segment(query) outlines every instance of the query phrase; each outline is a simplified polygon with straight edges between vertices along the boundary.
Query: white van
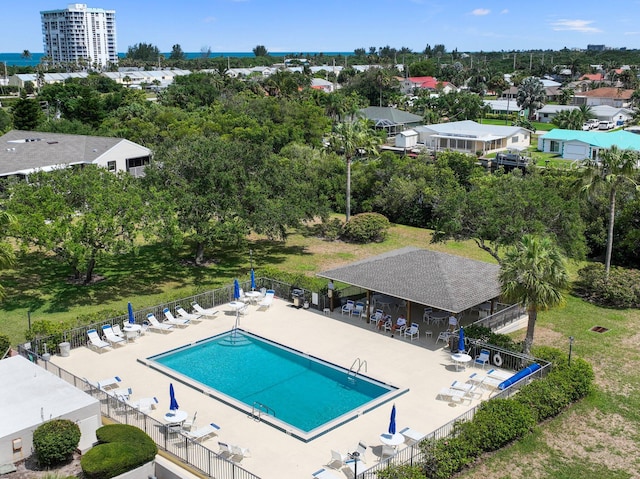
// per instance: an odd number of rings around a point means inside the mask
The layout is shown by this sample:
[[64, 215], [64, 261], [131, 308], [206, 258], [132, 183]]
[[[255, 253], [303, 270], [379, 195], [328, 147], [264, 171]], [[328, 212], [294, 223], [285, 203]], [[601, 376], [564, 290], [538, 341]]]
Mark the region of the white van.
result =
[[614, 128], [615, 127], [615, 123], [612, 121], [600, 121], [598, 125], [598, 129], [601, 130], [609, 130]]

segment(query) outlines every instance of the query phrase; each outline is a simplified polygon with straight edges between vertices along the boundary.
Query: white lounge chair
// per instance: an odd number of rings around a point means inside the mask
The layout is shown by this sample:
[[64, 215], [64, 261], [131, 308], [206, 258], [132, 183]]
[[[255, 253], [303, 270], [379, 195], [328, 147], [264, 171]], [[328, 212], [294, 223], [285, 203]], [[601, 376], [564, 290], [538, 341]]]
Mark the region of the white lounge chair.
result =
[[251, 456], [250, 450], [248, 448], [244, 448], [236, 445], [230, 445], [230, 447], [232, 454], [232, 460], [236, 461], [240, 461], [245, 458]]
[[160, 403], [156, 397], [150, 397], [148, 398], [142, 398], [135, 402], [131, 402], [127, 401], [127, 405], [128, 404], [133, 407], [137, 410], [142, 413], [149, 413], [153, 410], [157, 408], [157, 404]]
[[87, 331], [89, 342], [87, 345], [88, 347], [98, 352], [102, 352], [111, 350], [111, 347], [109, 343], [105, 341], [100, 338], [96, 329], [91, 329]]
[[449, 399], [451, 403], [452, 402], [457, 403], [463, 403], [466, 401], [471, 402], [471, 398], [464, 391], [457, 389], [448, 388], [444, 388], [439, 391], [437, 398], [443, 400]]
[[482, 395], [482, 391], [478, 389], [478, 385], [473, 383], [463, 383], [457, 380], [452, 383], [451, 388], [452, 389], [460, 390], [464, 392], [468, 397], [472, 398], [476, 395], [479, 399]]
[[261, 308], [268, 309], [271, 305], [274, 299], [275, 295], [275, 291], [271, 290], [267, 290], [263, 299], [258, 303], [258, 307]]
[[195, 313], [199, 314], [203, 317], [210, 318], [214, 318], [219, 312], [220, 311], [214, 308], [204, 308], [202, 307], [195, 301], [191, 303], [193, 309]]
[[364, 442], [360, 441], [357, 446], [356, 451], [358, 454], [358, 461], [365, 463], [365, 453], [367, 449], [367, 445]]
[[175, 308], [176, 313], [178, 314], [179, 318], [188, 320], [192, 323], [197, 324], [201, 322], [203, 320], [201, 319], [202, 315], [200, 314], [192, 314], [187, 312], [182, 306], [178, 305]]
[[410, 427], [406, 427], [399, 432], [405, 437], [405, 442], [409, 445], [415, 444], [421, 441], [426, 435], [422, 433], [412, 429]]
[[160, 332], [164, 333], [168, 333], [173, 331], [173, 325], [169, 324], [160, 323], [157, 319], [153, 313], [147, 313], [147, 321], [149, 324], [149, 329], [152, 331]]
[[180, 328], [186, 328], [191, 322], [187, 319], [178, 318], [174, 317], [169, 308], [164, 308], [163, 313], [165, 317], [164, 323], [170, 324]]
[[331, 458], [327, 465], [329, 467], [339, 470], [346, 465], [346, 461], [350, 458], [348, 454], [343, 454], [335, 450], [331, 450]]
[[233, 454], [230, 446], [226, 443], [218, 441], [219, 447], [219, 455], [227, 459], [231, 458]]
[[220, 427], [214, 423], [211, 423], [207, 425], [192, 431], [185, 432], [185, 435], [191, 439], [200, 442], [210, 438], [217, 435], [217, 433], [220, 429]]
[[344, 475], [340, 476], [333, 472], [334, 471], [328, 470], [323, 468], [313, 473], [312, 474], [313, 477], [317, 479], [344, 479]]
[[122, 331], [119, 324], [113, 324], [112, 327], [114, 334], [119, 337], [125, 338], [125, 334]]
[[107, 391], [104, 391], [109, 395], [121, 400], [125, 401], [129, 400], [131, 395], [133, 394], [132, 389], [133, 388], [120, 388], [116, 389], [111, 389]]
[[126, 344], [126, 340], [122, 337], [117, 336], [114, 332], [111, 325], [103, 325], [102, 328], [104, 338], [113, 346], [122, 346]]
[[107, 378], [100, 380], [96, 383], [89, 383], [103, 390], [115, 389], [120, 387], [121, 378], [118, 376], [112, 376], [114, 377]]

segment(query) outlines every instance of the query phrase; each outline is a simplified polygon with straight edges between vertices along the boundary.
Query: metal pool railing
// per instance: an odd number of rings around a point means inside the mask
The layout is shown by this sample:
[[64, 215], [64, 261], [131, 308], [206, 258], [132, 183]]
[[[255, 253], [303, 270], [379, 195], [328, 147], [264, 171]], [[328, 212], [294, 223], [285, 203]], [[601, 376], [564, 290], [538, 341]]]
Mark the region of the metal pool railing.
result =
[[250, 472], [200, 443], [180, 433], [172, 431], [167, 425], [142, 412], [125, 402], [90, 384], [86, 379], [80, 378], [52, 363], [31, 353], [30, 359], [40, 366], [81, 390], [91, 395], [100, 401], [101, 411], [103, 416], [118, 423], [131, 425], [137, 427], [150, 436], [160, 449], [174, 456], [181, 461], [209, 477], [220, 479], [260, 479], [260, 477]]

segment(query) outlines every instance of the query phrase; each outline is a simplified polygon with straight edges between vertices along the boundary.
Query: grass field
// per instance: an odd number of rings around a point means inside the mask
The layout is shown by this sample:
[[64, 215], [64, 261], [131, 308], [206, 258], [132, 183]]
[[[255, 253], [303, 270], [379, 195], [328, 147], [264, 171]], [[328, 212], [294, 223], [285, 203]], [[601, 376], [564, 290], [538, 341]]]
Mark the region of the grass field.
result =
[[[45, 255], [32, 254], [19, 260], [19, 268], [0, 273], [0, 282], [5, 288], [8, 298], [1, 304], [0, 332], [9, 335], [13, 344], [22, 341], [28, 325], [27, 310], [31, 311], [32, 322], [41, 319], [61, 320], [114, 309], [125, 315], [127, 302], [131, 301], [136, 309], [230, 284], [235, 277], [247, 280], [249, 273], [249, 247], [253, 252], [253, 267], [269, 266], [309, 275], [346, 263], [408, 245], [422, 247], [492, 262], [492, 258], [470, 242], [461, 243], [431, 244], [429, 231], [394, 225], [385, 243], [360, 245], [324, 241], [314, 236], [311, 229], [302, 228], [292, 233], [284, 244], [253, 237], [245, 251], [219, 250], [211, 254], [215, 261], [211, 266], [198, 268], [189, 265], [189, 251], [172, 252], [158, 246], [142, 246], [137, 255], [120, 256], [97, 266], [97, 273], [106, 279], [90, 286], [73, 285], [65, 281], [66, 269]], [[549, 478], [569, 479], [638, 478], [640, 465], [640, 352], [638, 346], [640, 342], [640, 311], [600, 308], [568, 295], [566, 306], [539, 314], [534, 345], [549, 345], [568, 351], [570, 335], [574, 337], [573, 355], [590, 361], [596, 373], [597, 391], [559, 417], [538, 427], [535, 432], [520, 442], [486, 457], [472, 469], [458, 476], [465, 479], [526, 479]], [[595, 325], [609, 328], [608, 332], [600, 334], [589, 331]], [[524, 331], [514, 333], [515, 339], [522, 339]], [[574, 275], [578, 265], [571, 264], [571, 271]]]

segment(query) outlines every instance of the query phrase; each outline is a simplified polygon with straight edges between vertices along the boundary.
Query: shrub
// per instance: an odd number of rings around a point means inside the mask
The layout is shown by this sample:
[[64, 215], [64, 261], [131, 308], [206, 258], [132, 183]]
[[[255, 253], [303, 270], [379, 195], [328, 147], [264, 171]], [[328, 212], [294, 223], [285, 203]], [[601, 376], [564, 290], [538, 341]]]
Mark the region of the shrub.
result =
[[7, 352], [11, 345], [10, 338], [4, 334], [0, 334], [0, 359], [2, 359], [3, 355]]
[[433, 479], [447, 479], [473, 462], [478, 454], [477, 450], [472, 449], [470, 443], [460, 437], [452, 437], [431, 441], [424, 441], [421, 445], [425, 451], [425, 460], [424, 465], [426, 477]]
[[326, 239], [332, 241], [338, 239], [342, 231], [343, 227], [343, 223], [340, 219], [336, 218], [331, 218], [330, 220], [324, 221], [320, 224], [318, 229], [321, 236]]
[[41, 466], [48, 467], [67, 461], [76, 449], [79, 443], [81, 435], [80, 429], [78, 425], [72, 421], [64, 419], [57, 419], [46, 422], [38, 427], [33, 434], [33, 444], [37, 459]]
[[133, 426], [120, 424], [113, 424], [101, 427], [95, 432], [100, 443], [88, 451], [81, 459], [81, 465], [84, 475], [88, 479], [106, 479], [117, 476], [152, 461], [157, 453], [157, 446], [149, 436], [141, 430]]
[[539, 422], [557, 415], [570, 404], [570, 395], [564, 382], [547, 377], [543, 379], [532, 382], [522, 387], [520, 391], [514, 398], [514, 400], [529, 408], [535, 414], [535, 419]]
[[576, 292], [586, 300], [598, 305], [619, 308], [636, 308], [640, 307], [640, 270], [630, 269], [615, 267], [611, 267], [608, 281], [605, 280], [605, 269], [603, 264], [595, 263], [578, 270], [579, 279], [576, 284]]
[[342, 237], [346, 240], [359, 243], [382, 242], [386, 238], [390, 224], [388, 219], [383, 215], [376, 213], [362, 213], [357, 215], [352, 216], [348, 222], [343, 226]]
[[528, 407], [511, 399], [493, 399], [493, 400], [482, 403], [475, 414], [472, 421], [460, 424], [460, 438], [469, 442], [473, 448], [486, 452], [497, 450], [502, 447], [532, 430], [536, 423], [534, 415]]

